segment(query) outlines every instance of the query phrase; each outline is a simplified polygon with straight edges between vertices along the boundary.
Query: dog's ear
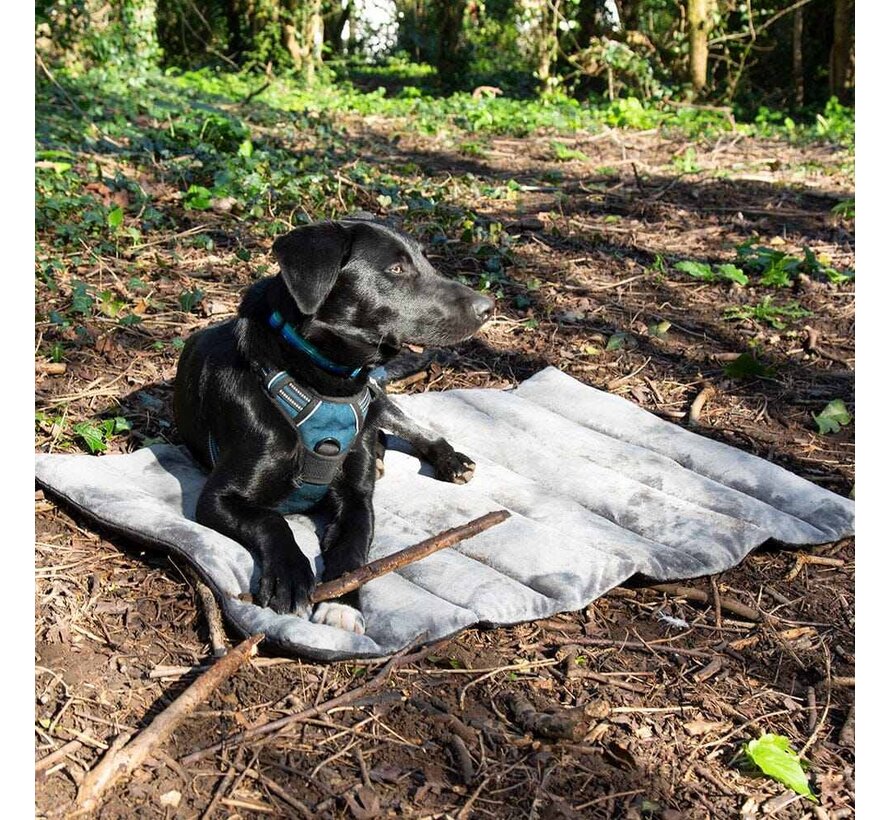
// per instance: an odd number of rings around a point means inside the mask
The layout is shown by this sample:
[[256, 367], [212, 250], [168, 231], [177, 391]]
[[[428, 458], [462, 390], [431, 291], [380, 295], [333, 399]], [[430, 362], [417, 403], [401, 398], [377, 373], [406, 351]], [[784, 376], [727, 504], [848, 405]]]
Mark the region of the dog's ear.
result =
[[272, 249], [279, 264], [284, 282], [301, 312], [308, 315], [315, 314], [330, 292], [351, 249], [351, 238], [348, 230], [336, 223], [330, 222], [309, 225], [298, 228], [275, 240]]

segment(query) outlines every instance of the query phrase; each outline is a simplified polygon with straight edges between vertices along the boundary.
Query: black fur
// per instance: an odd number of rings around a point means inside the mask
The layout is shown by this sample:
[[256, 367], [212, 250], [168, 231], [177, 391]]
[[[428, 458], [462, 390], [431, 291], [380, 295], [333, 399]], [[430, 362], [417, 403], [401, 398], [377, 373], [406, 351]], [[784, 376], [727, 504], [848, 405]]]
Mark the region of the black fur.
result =
[[[179, 432], [196, 459], [211, 469], [208, 438], [211, 433], [221, 451], [197, 505], [197, 520], [241, 542], [254, 556], [262, 570], [255, 601], [283, 613], [308, 613], [313, 573], [283, 517], [273, 508], [293, 490], [301, 474], [303, 447], [297, 434], [263, 390], [261, 370], [285, 371], [323, 395], [346, 396], [360, 391], [368, 369], [392, 359], [405, 343], [448, 346], [472, 335], [488, 317], [494, 305], [490, 299], [436, 273], [415, 241], [378, 223], [353, 219], [301, 227], [278, 239], [273, 246], [281, 273], [258, 281], [244, 293], [238, 318], [200, 331], [187, 340], [177, 371], [174, 404]], [[440, 480], [464, 482], [472, 475], [473, 463], [446, 443], [410, 421], [376, 388], [365, 424], [323, 501], [330, 521], [322, 540], [326, 581], [365, 563], [374, 530], [372, 499], [381, 426], [408, 439], [432, 463]], [[366, 367], [356, 379], [331, 374], [285, 342], [268, 324], [269, 315], [276, 310], [327, 358], [349, 368]], [[343, 602], [357, 606], [357, 593]]]

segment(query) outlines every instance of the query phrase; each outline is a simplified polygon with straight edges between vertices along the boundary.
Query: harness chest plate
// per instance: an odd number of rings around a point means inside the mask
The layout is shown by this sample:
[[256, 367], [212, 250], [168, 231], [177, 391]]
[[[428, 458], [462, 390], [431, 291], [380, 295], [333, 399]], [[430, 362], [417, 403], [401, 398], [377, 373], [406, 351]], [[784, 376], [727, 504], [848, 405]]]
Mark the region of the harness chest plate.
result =
[[[274, 372], [264, 372], [264, 388], [277, 408], [282, 412], [297, 432], [304, 447], [303, 469], [299, 484], [291, 495], [278, 506], [278, 511], [287, 514], [306, 511], [316, 504], [323, 498], [364, 424], [372, 397], [367, 385], [356, 395], [344, 397], [327, 397], [299, 384], [285, 371]], [[217, 443], [210, 438], [210, 459], [214, 465], [218, 457]]]

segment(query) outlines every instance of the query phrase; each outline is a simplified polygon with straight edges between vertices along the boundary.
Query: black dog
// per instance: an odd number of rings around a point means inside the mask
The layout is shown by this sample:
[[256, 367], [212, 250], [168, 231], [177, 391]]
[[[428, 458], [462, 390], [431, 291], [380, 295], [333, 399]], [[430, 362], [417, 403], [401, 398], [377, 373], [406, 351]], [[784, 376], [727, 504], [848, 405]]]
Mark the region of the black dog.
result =
[[[439, 479], [463, 483], [471, 477], [474, 463], [440, 439], [408, 420], [368, 376], [371, 369], [395, 357], [405, 343], [448, 345], [466, 339], [479, 329], [493, 310], [493, 300], [436, 273], [417, 242], [382, 225], [361, 218], [298, 227], [272, 244], [281, 273], [261, 280], [246, 290], [236, 319], [199, 331], [187, 341], [178, 366], [174, 403], [178, 430], [194, 456], [212, 471], [197, 504], [197, 521], [237, 540], [253, 554], [261, 573], [256, 602], [282, 613], [307, 614], [314, 575], [282, 514], [325, 504], [330, 521], [322, 540], [325, 581], [365, 564], [374, 528], [372, 501], [380, 428], [408, 439], [433, 466]], [[316, 606], [311, 620], [362, 633], [364, 626], [354, 593], [339, 601]]]

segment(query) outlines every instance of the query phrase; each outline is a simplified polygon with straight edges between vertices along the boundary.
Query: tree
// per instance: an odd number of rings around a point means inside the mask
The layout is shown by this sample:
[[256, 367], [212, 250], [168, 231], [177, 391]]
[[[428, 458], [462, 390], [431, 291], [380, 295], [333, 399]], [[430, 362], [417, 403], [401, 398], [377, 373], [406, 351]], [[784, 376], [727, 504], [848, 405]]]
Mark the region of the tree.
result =
[[716, 0], [687, 0], [687, 16], [689, 51], [689, 77], [695, 98], [701, 98], [707, 90], [708, 84], [708, 38], [713, 26]]
[[835, 0], [834, 7], [833, 43], [831, 48], [829, 78], [830, 93], [843, 103], [849, 102], [848, 76], [852, 60], [853, 38], [853, 0]]

